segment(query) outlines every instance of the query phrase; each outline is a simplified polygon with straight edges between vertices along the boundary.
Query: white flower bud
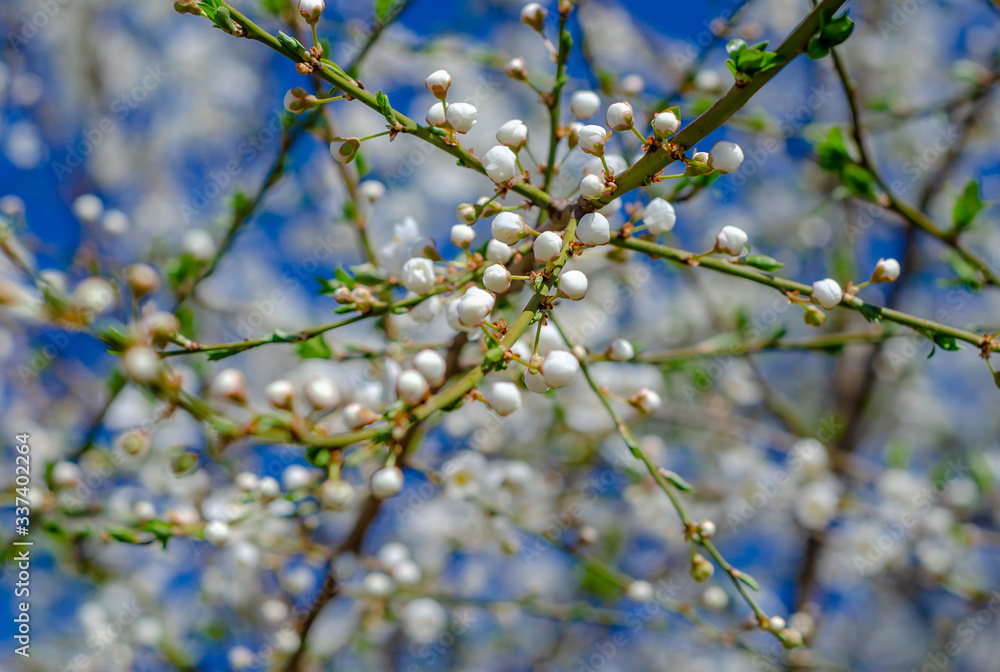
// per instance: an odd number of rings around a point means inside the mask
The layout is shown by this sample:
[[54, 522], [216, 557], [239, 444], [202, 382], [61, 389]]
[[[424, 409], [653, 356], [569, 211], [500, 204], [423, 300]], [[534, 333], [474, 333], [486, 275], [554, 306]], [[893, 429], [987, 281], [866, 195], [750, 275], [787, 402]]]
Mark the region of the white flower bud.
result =
[[843, 300], [843, 291], [840, 285], [833, 279], [828, 278], [813, 283], [812, 291], [812, 299], [825, 309], [830, 310], [836, 307]]
[[257, 489], [262, 497], [269, 500], [278, 497], [281, 493], [280, 485], [276, 479], [270, 476], [267, 476], [260, 479]]
[[505, 73], [511, 78], [519, 81], [523, 81], [527, 79], [527, 75], [526, 64], [523, 58], [519, 57], [515, 57], [510, 60], [505, 67]]
[[649, 582], [642, 580], [637, 580], [630, 583], [626, 589], [626, 593], [630, 599], [640, 602], [651, 600], [654, 595], [654, 591], [653, 587]]
[[478, 327], [491, 313], [495, 304], [495, 298], [493, 294], [476, 287], [469, 288], [458, 302], [457, 307], [458, 322], [463, 326], [469, 328]]
[[483, 166], [487, 174], [494, 182], [501, 183], [506, 182], [511, 179], [517, 174], [516, 157], [514, 153], [509, 147], [502, 145], [496, 145], [486, 152], [482, 159]]
[[642, 388], [631, 397], [629, 401], [644, 413], [649, 414], [655, 413], [660, 407], [662, 403], [660, 395], [654, 391], [647, 388]]
[[623, 91], [631, 95], [639, 95], [643, 90], [645, 86], [643, 78], [638, 73], [630, 73], [622, 78], [620, 85]]
[[475, 229], [468, 225], [464, 224], [456, 224], [451, 228], [450, 237], [451, 242], [457, 246], [465, 248], [475, 240], [476, 234]]
[[392, 566], [391, 571], [392, 577], [399, 585], [406, 586], [415, 586], [421, 581], [422, 573], [418, 565], [411, 560], [407, 559]]
[[515, 244], [522, 238], [529, 233], [523, 219], [519, 214], [512, 212], [501, 212], [491, 221], [491, 231], [493, 238], [508, 245]]
[[105, 313], [115, 305], [115, 291], [112, 285], [103, 277], [87, 277], [77, 285], [72, 295], [73, 303], [82, 310], [95, 315], [100, 315]]
[[243, 404], [246, 402], [247, 392], [246, 382], [243, 375], [239, 370], [232, 368], [228, 368], [221, 371], [215, 376], [210, 385], [210, 391], [214, 396], [232, 401], [239, 404]]
[[742, 252], [748, 240], [748, 235], [740, 228], [733, 226], [726, 226], [717, 234], [716, 241], [716, 251], [725, 252], [734, 256], [739, 256]]
[[410, 370], [400, 372], [397, 378], [396, 383], [396, 388], [397, 394], [402, 401], [412, 405], [420, 403], [428, 392], [429, 388], [428, 382], [419, 371]]
[[699, 70], [695, 77], [694, 84], [699, 91], [708, 92], [714, 92], [720, 90], [723, 84], [721, 76], [715, 70], [707, 69]]
[[703, 520], [698, 525], [698, 534], [704, 539], [710, 539], [716, 534], [716, 526], [714, 522], [710, 520]]
[[402, 269], [402, 281], [405, 288], [414, 293], [420, 295], [425, 295], [434, 289], [435, 283], [435, 278], [433, 262], [425, 258], [415, 257], [408, 260], [404, 265]]
[[513, 251], [509, 245], [496, 239], [491, 239], [487, 245], [486, 250], [485, 257], [487, 261], [505, 263], [512, 257]]
[[358, 138], [353, 137], [331, 142], [330, 147], [331, 156], [339, 163], [345, 164], [351, 162], [355, 157], [360, 148], [361, 142]]
[[104, 231], [110, 235], [115, 236], [120, 236], [127, 232], [129, 225], [129, 220], [127, 215], [121, 211], [116, 209], [106, 211], [101, 221], [101, 226]]
[[79, 220], [87, 224], [95, 224], [102, 216], [104, 212], [104, 205], [100, 198], [93, 194], [84, 194], [74, 199], [71, 207], [74, 214]]
[[125, 277], [129, 284], [133, 293], [136, 298], [142, 298], [158, 291], [160, 284], [160, 277], [158, 272], [152, 267], [143, 263], [139, 263], [131, 265], [125, 269]]
[[337, 511], [341, 511], [345, 509], [353, 499], [354, 493], [353, 487], [347, 482], [340, 480], [328, 480], [321, 485], [319, 492], [319, 499], [322, 506], [327, 509]]
[[643, 221], [646, 225], [648, 230], [655, 235], [665, 233], [673, 229], [676, 222], [676, 214], [673, 206], [670, 202], [658, 197], [650, 201], [644, 210], [643, 215]]
[[620, 338], [612, 341], [608, 347], [607, 351], [607, 355], [609, 359], [620, 362], [629, 361], [634, 358], [635, 353], [632, 344], [628, 341]]
[[601, 157], [604, 153], [604, 147], [610, 133], [604, 127], [595, 125], [585, 125], [579, 132], [579, 143], [581, 148], [585, 153]]
[[669, 137], [678, 131], [680, 127], [680, 120], [677, 115], [673, 110], [668, 110], [655, 114], [651, 124], [656, 134], [663, 138]]
[[194, 259], [201, 261], [207, 261], [213, 258], [216, 252], [216, 246], [210, 234], [203, 229], [198, 228], [187, 231], [183, 236], [181, 243], [182, 251]]
[[212, 521], [206, 524], [203, 534], [205, 539], [214, 545], [219, 546], [223, 545], [230, 539], [230, 530], [228, 525], [222, 521]]
[[343, 420], [348, 429], [352, 430], [356, 430], [376, 422], [380, 417], [357, 402], [346, 405], [343, 411]]
[[251, 472], [239, 472], [234, 478], [234, 485], [239, 489], [246, 492], [253, 492], [258, 489], [260, 480], [257, 475]]
[[442, 103], [435, 103], [430, 106], [425, 117], [426, 122], [431, 126], [443, 126], [446, 122], [446, 118], [445, 105]]
[[601, 198], [604, 194], [605, 186], [605, 182], [602, 178], [595, 174], [587, 174], [582, 180], [580, 186], [580, 190], [582, 197], [588, 200], [593, 200]]
[[507, 122], [500, 127], [496, 134], [497, 141], [517, 152], [525, 144], [528, 138], [529, 131], [527, 126], [520, 119], [515, 119]]
[[444, 101], [448, 91], [452, 82], [452, 78], [448, 72], [442, 69], [432, 73], [426, 78], [425, 83], [426, 88], [433, 93], [438, 100]]
[[325, 8], [325, 4], [324, 0], [299, 0], [298, 6], [299, 12], [309, 25], [316, 24]]
[[179, 330], [179, 322], [174, 314], [163, 311], [156, 311], [145, 316], [142, 321], [143, 326], [155, 345], [161, 347], [166, 344], [171, 336]]
[[596, 246], [606, 244], [610, 241], [610, 225], [608, 219], [603, 215], [599, 213], [589, 213], [580, 218], [577, 226], [576, 233], [577, 239], [584, 244]]
[[633, 118], [634, 116], [632, 107], [628, 102], [622, 101], [610, 105], [606, 114], [606, 125], [616, 131], [625, 131], [630, 130], [633, 126]]
[[132, 346], [123, 354], [123, 367], [127, 376], [138, 383], [152, 383], [160, 377], [160, 357], [155, 351], [143, 346]]
[[710, 152], [709, 163], [715, 170], [721, 173], [732, 173], [736, 171], [744, 160], [744, 156], [742, 150], [737, 144], [726, 141], [720, 141], [715, 144]]
[[540, 372], [534, 372], [530, 369], [526, 369], [523, 375], [523, 380], [527, 389], [532, 392], [539, 394], [545, 393], [549, 388], [543, 376]]
[[442, 384], [445, 379], [447, 368], [447, 364], [445, 358], [436, 351], [428, 349], [424, 349], [415, 355], [413, 361], [413, 367], [423, 375], [430, 385], [437, 386]]
[[371, 479], [371, 487], [372, 495], [378, 499], [386, 499], [399, 493], [402, 489], [404, 481], [403, 475], [401, 471], [398, 467], [385, 467], [375, 472]]
[[535, 240], [533, 244], [533, 249], [534, 255], [537, 261], [544, 263], [551, 261], [558, 257], [562, 249], [563, 239], [558, 233], [552, 231], [548, 231], [540, 234]]
[[566, 297], [572, 300], [580, 300], [585, 297], [588, 287], [588, 280], [585, 274], [578, 270], [570, 270], [562, 273], [558, 280], [558, 288]]
[[716, 611], [720, 611], [726, 608], [729, 602], [729, 598], [726, 592], [718, 586], [709, 586], [703, 593], [701, 599], [702, 603], [709, 609]]
[[429, 644], [441, 636], [447, 626], [447, 614], [444, 608], [434, 599], [425, 597], [415, 599], [408, 603], [403, 611], [401, 620], [403, 632], [415, 643], [424, 645]]
[[776, 633], [782, 631], [786, 626], [785, 619], [779, 616], [772, 616], [768, 621], [768, 627], [771, 631]]
[[357, 190], [359, 196], [370, 203], [374, 203], [381, 199], [386, 194], [386, 185], [377, 180], [372, 179], [363, 181], [358, 185]]
[[900, 272], [900, 264], [896, 259], [890, 258], [881, 258], [877, 264], [875, 269], [871, 277], [870, 282], [874, 284], [877, 283], [892, 282], [899, 278]]
[[393, 582], [387, 575], [381, 572], [371, 572], [362, 580], [362, 587], [365, 593], [374, 597], [386, 597], [391, 594], [393, 587]]
[[328, 378], [319, 376], [315, 376], [306, 382], [303, 389], [304, 396], [312, 409], [317, 411], [322, 410], [327, 410], [335, 408], [341, 403], [341, 395], [337, 385], [334, 381]]
[[521, 405], [521, 394], [517, 386], [513, 383], [505, 381], [500, 381], [492, 384], [487, 393], [486, 398], [488, 406], [499, 415], [505, 417], [510, 415], [518, 410]]
[[301, 87], [295, 87], [287, 92], [284, 97], [283, 102], [284, 108], [289, 112], [293, 114], [300, 114], [317, 106], [317, 98]]
[[380, 564], [385, 568], [390, 570], [397, 565], [409, 559], [409, 552], [406, 546], [399, 542], [391, 542], [382, 546], [377, 553], [377, 557]]
[[576, 375], [580, 368], [578, 359], [571, 353], [561, 350], [552, 350], [546, 355], [542, 364], [542, 374], [547, 385], [556, 388], [561, 387], [569, 383]]
[[456, 132], [461, 133], [468, 133], [477, 122], [478, 118], [477, 110], [472, 104], [458, 102], [447, 105], [446, 117], [447, 121]]
[[547, 14], [547, 10], [538, 3], [531, 2], [527, 4], [523, 7], [520, 15], [520, 19], [522, 23], [530, 27], [541, 34]]
[[570, 109], [573, 115], [579, 119], [584, 120], [588, 119], [598, 112], [601, 104], [600, 97], [593, 91], [584, 90], [574, 92], [571, 97], [570, 105]]
[[503, 293], [507, 291], [511, 284], [511, 274], [503, 264], [497, 263], [485, 268], [483, 275], [483, 284], [486, 289], [495, 293]]
[[77, 485], [81, 479], [81, 472], [78, 466], [72, 462], [60, 461], [54, 465], [52, 472], [52, 479], [55, 485], [62, 487], [72, 487]]

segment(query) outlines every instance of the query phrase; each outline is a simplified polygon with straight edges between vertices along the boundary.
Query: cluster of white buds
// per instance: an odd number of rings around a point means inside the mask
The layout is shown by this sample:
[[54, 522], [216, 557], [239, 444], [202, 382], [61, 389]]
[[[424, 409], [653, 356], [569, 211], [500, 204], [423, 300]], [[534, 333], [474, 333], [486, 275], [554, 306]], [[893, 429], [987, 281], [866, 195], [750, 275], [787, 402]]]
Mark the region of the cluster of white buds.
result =
[[737, 256], [741, 255], [748, 241], [748, 236], [744, 230], [734, 226], [725, 226], [717, 235], [715, 243], [715, 251], [721, 252], [725, 252], [733, 256]]
[[606, 125], [615, 131], [627, 131], [633, 128], [634, 122], [634, 114], [632, 106], [627, 101], [621, 101], [610, 105], [606, 114]]
[[501, 212], [492, 220], [491, 227], [491, 232], [494, 239], [507, 245], [513, 245], [531, 232], [519, 214], [512, 212]]
[[577, 91], [572, 94], [570, 104], [570, 110], [575, 117], [579, 119], [584, 120], [591, 118], [600, 109], [601, 103], [600, 97], [592, 91]]
[[315, 95], [311, 94], [302, 87], [295, 87], [286, 93], [283, 101], [285, 109], [289, 112], [295, 114], [300, 114], [308, 110], [315, 108], [318, 104], [318, 100]]
[[717, 171], [724, 174], [736, 172], [745, 158], [741, 148], [737, 144], [726, 141], [719, 141], [713, 147], [708, 158], [708, 164]]
[[643, 212], [642, 219], [650, 233], [657, 235], [668, 232], [673, 229], [676, 222], [676, 214], [673, 206], [670, 202], [658, 197], [651, 200], [645, 208]]
[[563, 240], [559, 233], [552, 231], [546, 231], [537, 236], [532, 247], [536, 260], [543, 263], [547, 263], [557, 258], [562, 250]]
[[577, 226], [576, 233], [577, 239], [582, 243], [586, 245], [597, 246], [607, 244], [610, 240], [610, 224], [607, 218], [603, 215], [599, 213], [589, 213], [580, 218]]
[[426, 295], [434, 289], [436, 280], [433, 263], [430, 259], [419, 257], [415, 257], [408, 260], [404, 265], [402, 269], [402, 282], [404, 287], [408, 290], [419, 295]]
[[889, 258], [881, 258], [871, 276], [870, 281], [873, 284], [892, 282], [898, 279], [901, 270], [899, 262], [895, 259]]
[[299, 0], [298, 6], [300, 15], [305, 19], [308, 24], [315, 25], [318, 21], [325, 8], [325, 0]]
[[511, 180], [517, 173], [517, 157], [515, 153], [509, 146], [501, 145], [496, 145], [486, 152], [483, 157], [482, 162], [483, 167], [488, 176], [496, 183], [501, 184]]
[[483, 284], [486, 289], [490, 291], [498, 294], [506, 292], [509, 288], [511, 284], [511, 275], [508, 269], [501, 263], [494, 263], [486, 268], [483, 273]]
[[825, 309], [830, 310], [836, 307], [843, 299], [843, 291], [839, 283], [835, 279], [827, 278], [816, 282], [812, 285], [812, 299]]

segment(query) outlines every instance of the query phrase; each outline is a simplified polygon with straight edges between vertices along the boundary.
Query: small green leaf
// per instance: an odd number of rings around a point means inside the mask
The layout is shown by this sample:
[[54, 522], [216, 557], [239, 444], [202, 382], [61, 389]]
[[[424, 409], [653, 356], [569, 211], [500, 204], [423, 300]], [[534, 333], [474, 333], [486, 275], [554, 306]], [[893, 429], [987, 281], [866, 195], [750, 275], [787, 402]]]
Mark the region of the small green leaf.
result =
[[333, 353], [323, 338], [322, 334], [296, 344], [295, 349], [301, 359], [330, 359]]
[[980, 194], [979, 186], [976, 180], [970, 180], [965, 187], [962, 193], [956, 201], [953, 210], [953, 221], [956, 232], [961, 232], [970, 226], [981, 211], [990, 204], [982, 200]]
[[662, 468], [659, 473], [674, 487], [679, 490], [686, 493], [692, 493], [695, 491], [692, 485], [689, 483], [682, 477], [676, 473]]
[[341, 267], [337, 267], [335, 270], [335, 278], [348, 289], [352, 289], [355, 287], [356, 283], [353, 277], [345, 270]]
[[768, 272], [772, 272], [785, 266], [772, 257], [765, 255], [749, 255], [742, 259], [740, 263]]
[[873, 323], [879, 322], [882, 318], [882, 308], [866, 303], [859, 307], [859, 311], [866, 320]]
[[374, 5], [374, 12], [376, 20], [380, 24], [385, 22], [390, 17], [394, 4], [394, 0], [375, 0]]
[[932, 340], [938, 346], [947, 351], [957, 351], [963, 349], [957, 342], [953, 336], [937, 333], [935, 333]]
[[738, 580], [756, 592], [760, 592], [760, 585], [754, 577], [746, 573], [739, 570], [735, 570], [732, 575]]

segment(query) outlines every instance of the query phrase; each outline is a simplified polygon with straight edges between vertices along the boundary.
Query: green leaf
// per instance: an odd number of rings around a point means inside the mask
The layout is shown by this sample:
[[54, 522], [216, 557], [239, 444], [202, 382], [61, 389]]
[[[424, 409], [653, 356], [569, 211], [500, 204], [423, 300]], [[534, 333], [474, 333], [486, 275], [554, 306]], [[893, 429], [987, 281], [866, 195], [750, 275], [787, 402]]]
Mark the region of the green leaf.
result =
[[687, 493], [692, 493], [695, 491], [692, 485], [689, 483], [682, 477], [674, 472], [664, 469], [659, 470], [663, 476], [672, 486], [681, 491]]
[[397, 122], [393, 111], [386, 95], [379, 89], [376, 94], [376, 102], [382, 114], [390, 126], [395, 126]]
[[806, 54], [809, 59], [818, 60], [827, 56], [830, 52], [830, 48], [822, 44], [818, 37], [813, 37], [810, 41], [807, 48]]
[[374, 5], [374, 12], [377, 23], [384, 23], [390, 16], [395, 3], [394, 0], [375, 0]]
[[380, 285], [386, 282], [386, 278], [380, 275], [375, 267], [369, 264], [363, 264], [349, 268], [354, 275], [354, 281], [359, 284], [371, 287]]
[[990, 204], [982, 200], [980, 194], [979, 186], [976, 180], [970, 180], [965, 187], [962, 193], [956, 201], [953, 210], [953, 221], [956, 232], [961, 232], [970, 226], [981, 211]]
[[772, 257], [765, 255], [749, 255], [742, 259], [740, 263], [768, 272], [772, 272], [785, 266]]
[[353, 277], [345, 270], [341, 267], [337, 267], [335, 270], [335, 276], [338, 281], [349, 289], [353, 289], [355, 287], [356, 283]]
[[853, 32], [855, 24], [849, 17], [846, 11], [843, 15], [825, 20], [820, 30], [818, 37], [820, 41], [825, 47], [832, 48], [841, 44], [847, 40]]
[[736, 569], [733, 574], [735, 578], [756, 592], [760, 592], [760, 585], [754, 577], [746, 573]]
[[816, 150], [820, 166], [827, 170], [840, 170], [842, 166], [852, 161], [846, 147], [841, 129], [833, 126], [824, 142], [816, 146]]
[[957, 342], [953, 336], [938, 333], [934, 333], [932, 340], [936, 345], [947, 351], [957, 351], [963, 349]]
[[327, 359], [331, 358], [333, 353], [323, 338], [322, 334], [296, 344], [295, 349], [301, 359]]
[[880, 307], [865, 303], [859, 309], [859, 311], [864, 318], [869, 322], [876, 323], [880, 321], [883, 315], [881, 306]]
[[842, 166], [840, 173], [843, 184], [856, 196], [866, 200], [873, 201], [877, 199], [875, 189], [876, 181], [874, 176], [870, 171], [863, 167], [852, 162]]

